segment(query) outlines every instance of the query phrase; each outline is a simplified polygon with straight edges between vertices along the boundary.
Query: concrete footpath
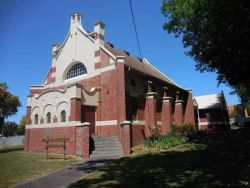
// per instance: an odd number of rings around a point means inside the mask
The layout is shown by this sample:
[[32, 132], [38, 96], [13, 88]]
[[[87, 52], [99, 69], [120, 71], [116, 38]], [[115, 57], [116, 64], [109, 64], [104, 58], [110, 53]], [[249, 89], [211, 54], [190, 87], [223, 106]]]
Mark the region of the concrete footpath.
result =
[[66, 187], [70, 184], [75, 182], [81, 179], [88, 174], [92, 172], [98, 168], [113, 160], [118, 158], [109, 158], [101, 159], [95, 158], [93, 159], [89, 159], [85, 161], [79, 163], [51, 173], [41, 177], [39, 177], [30, 181], [16, 186], [18, 188], [61, 188]]

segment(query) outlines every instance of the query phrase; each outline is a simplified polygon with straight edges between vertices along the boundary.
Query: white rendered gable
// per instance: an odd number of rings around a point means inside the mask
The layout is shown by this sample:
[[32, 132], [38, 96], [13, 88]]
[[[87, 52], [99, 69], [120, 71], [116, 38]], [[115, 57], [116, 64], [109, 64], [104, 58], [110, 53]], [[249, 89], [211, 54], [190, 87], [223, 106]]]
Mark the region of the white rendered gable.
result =
[[55, 61], [56, 69], [56, 78], [55, 87], [73, 82], [75, 81], [74, 79], [65, 81], [65, 77], [67, 73], [67, 72], [74, 64], [79, 63], [83, 63], [85, 66], [87, 70], [87, 75], [83, 75], [86, 76], [95, 72], [96, 72], [95, 67], [95, 63], [99, 62], [99, 58], [94, 56], [96, 50], [98, 50], [98, 46], [95, 43], [94, 39], [93, 39], [89, 37], [87, 32], [83, 29], [80, 22], [76, 22], [72, 23], [71, 21], [71, 27], [64, 44], [62, 46]]

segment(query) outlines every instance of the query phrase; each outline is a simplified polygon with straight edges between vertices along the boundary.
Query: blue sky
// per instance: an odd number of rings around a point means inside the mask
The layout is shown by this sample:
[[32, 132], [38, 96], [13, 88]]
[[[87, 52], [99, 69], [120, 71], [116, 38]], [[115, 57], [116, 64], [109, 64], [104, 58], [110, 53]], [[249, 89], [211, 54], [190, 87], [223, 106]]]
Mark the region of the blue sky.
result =
[[[102, 21], [106, 24], [105, 33], [105, 40], [113, 43], [117, 47], [130, 52], [134, 56], [139, 56], [128, 0], [52, 0], [0, 0], [0, 82], [5, 82], [9, 86], [9, 90], [20, 98], [22, 105], [19, 109], [18, 113], [7, 120], [19, 122], [21, 117], [26, 114], [26, 98], [29, 92], [29, 85], [34, 85], [41, 84], [47, 72], [51, 65], [51, 57], [52, 45], [55, 43], [62, 43], [69, 29], [70, 19], [71, 14], [77, 12], [81, 13], [83, 17], [83, 27], [88, 31], [93, 31], [93, 24], [97, 21]], [[194, 96], [217, 93], [223, 90], [228, 104], [237, 104], [240, 100], [235, 96], [229, 95], [230, 89], [224, 85], [217, 87], [216, 73], [202, 73], [195, 71], [195, 62], [184, 54], [185, 50], [180, 39], [168, 34], [163, 30], [162, 25], [166, 20], [160, 11], [162, 0], [147, 1], [143, 0], [132, 0], [133, 8], [138, 31], [142, 54], [147, 59], [155, 66], [181, 86], [185, 88], [192, 88]]]

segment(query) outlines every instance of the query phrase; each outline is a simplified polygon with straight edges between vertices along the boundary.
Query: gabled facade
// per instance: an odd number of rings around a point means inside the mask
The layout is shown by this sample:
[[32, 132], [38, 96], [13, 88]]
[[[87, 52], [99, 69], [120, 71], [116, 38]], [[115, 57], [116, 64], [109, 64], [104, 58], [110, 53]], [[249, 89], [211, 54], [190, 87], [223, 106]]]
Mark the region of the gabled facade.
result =
[[229, 116], [228, 114], [226, 101], [223, 92], [222, 93], [216, 94], [205, 95], [201, 96], [197, 96], [193, 98], [193, 103], [196, 109], [197, 124], [199, 129], [202, 130], [211, 130], [209, 131], [225, 130], [229, 129]]
[[185, 122], [194, 124], [194, 113], [192, 101], [192, 94], [191, 90], [186, 90], [182, 88], [154, 67], [145, 59], [142, 60], [131, 56], [128, 52], [117, 49], [110, 43], [105, 43], [104, 39], [105, 33], [104, 34], [105, 25], [101, 22], [97, 22], [94, 26], [94, 31], [90, 33], [85, 31], [82, 25], [82, 17], [78, 14], [71, 15], [70, 29], [63, 43], [54, 45], [52, 49], [52, 64], [42, 84], [37, 86], [30, 86], [30, 95], [28, 96], [27, 109], [26, 141], [25, 146], [26, 151], [44, 151], [44, 144], [41, 140], [46, 137], [54, 138], [67, 137], [70, 139], [67, 145], [67, 153], [81, 155], [86, 159], [89, 154], [89, 137], [94, 134], [99, 135], [118, 135], [123, 145], [124, 153], [128, 154], [132, 146], [142, 143], [144, 138], [150, 136], [156, 128], [163, 134], [169, 133], [172, 122], [179, 125]]

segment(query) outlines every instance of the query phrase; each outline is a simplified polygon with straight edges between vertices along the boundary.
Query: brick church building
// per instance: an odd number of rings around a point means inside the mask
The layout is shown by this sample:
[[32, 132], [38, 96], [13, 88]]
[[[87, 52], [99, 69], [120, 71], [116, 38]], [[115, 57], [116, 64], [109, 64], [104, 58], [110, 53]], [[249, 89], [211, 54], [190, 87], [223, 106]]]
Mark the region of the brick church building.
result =
[[[93, 135], [116, 135], [119, 139], [122, 145], [124, 154], [129, 154], [131, 147], [143, 143], [144, 138], [150, 136], [156, 129], [163, 134], [169, 133], [172, 123], [179, 125], [185, 122], [195, 124], [191, 90], [187, 90], [182, 88], [158, 70], [145, 59], [135, 58], [130, 55], [129, 52], [118, 49], [112, 44], [104, 41], [105, 36], [104, 32], [105, 26], [102, 22], [95, 23], [93, 32], [89, 32], [85, 31], [82, 25], [82, 18], [80, 14], [72, 14], [70, 22], [70, 29], [63, 43], [53, 45], [52, 50], [52, 64], [42, 84], [30, 86], [30, 93], [27, 100], [27, 120], [25, 140], [25, 150], [41, 152], [45, 150], [45, 144], [41, 139], [48, 138], [59, 138], [66, 137], [70, 139], [66, 147], [67, 153], [79, 155], [85, 158], [89, 158], [89, 138]], [[52, 151], [59, 152], [58, 148], [51, 148]]]

